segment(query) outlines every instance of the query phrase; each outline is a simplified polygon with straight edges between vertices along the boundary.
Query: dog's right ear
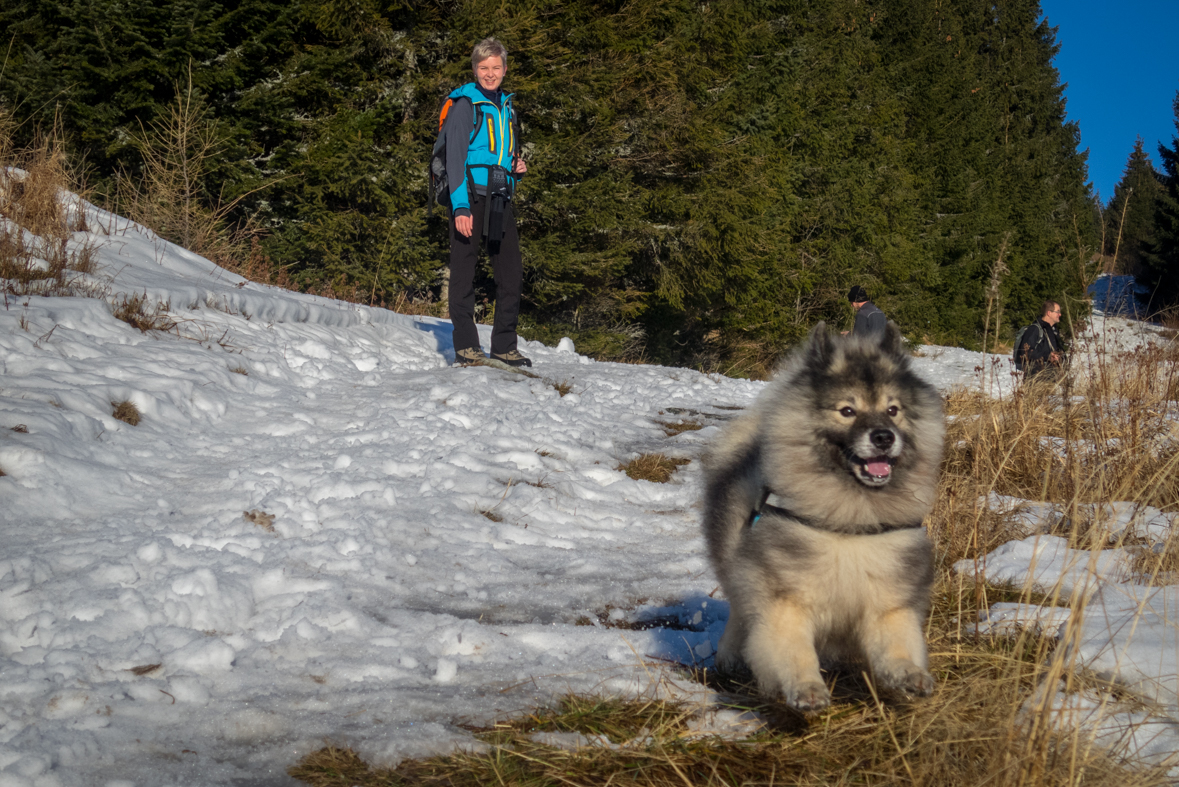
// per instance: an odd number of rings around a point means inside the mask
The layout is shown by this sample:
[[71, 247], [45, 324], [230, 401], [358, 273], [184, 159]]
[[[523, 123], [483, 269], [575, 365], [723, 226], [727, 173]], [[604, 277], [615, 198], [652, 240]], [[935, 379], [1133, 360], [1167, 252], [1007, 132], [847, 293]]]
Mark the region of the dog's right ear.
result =
[[821, 321], [814, 326], [807, 339], [806, 352], [808, 358], [818, 366], [824, 366], [828, 364], [833, 354], [833, 340], [826, 327], [825, 322]]
[[903, 335], [895, 322], [888, 320], [884, 333], [880, 336], [880, 346], [883, 351], [897, 357], [907, 358], [908, 356]]

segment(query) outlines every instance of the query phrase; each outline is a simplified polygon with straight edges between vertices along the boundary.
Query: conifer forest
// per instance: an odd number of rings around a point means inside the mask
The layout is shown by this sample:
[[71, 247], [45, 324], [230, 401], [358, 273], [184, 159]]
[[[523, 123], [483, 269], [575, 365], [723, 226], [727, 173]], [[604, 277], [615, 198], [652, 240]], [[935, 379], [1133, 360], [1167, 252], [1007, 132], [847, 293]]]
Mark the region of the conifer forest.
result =
[[[438, 299], [447, 257], [447, 218], [441, 209], [427, 217], [427, 169], [441, 97], [470, 78], [470, 50], [479, 39], [495, 35], [510, 51], [505, 89], [515, 94], [529, 172], [516, 195], [526, 279], [521, 334], [551, 342], [570, 334], [581, 352], [744, 373], [766, 364], [820, 320], [850, 328], [849, 286], [858, 282], [912, 340], [976, 348], [1032, 320], [1045, 297], [1079, 305], [1102, 242], [1102, 213], [1089, 187], [1077, 126], [1066, 121], [1063, 85], [1051, 62], [1058, 45], [1035, 0], [562, 0], [472, 1], [336, 0], [2, 0], [0, 30], [7, 31], [0, 95], [22, 145], [52, 131], [61, 135], [95, 202], [113, 208], [161, 157], [187, 172], [180, 193], [215, 210], [220, 233], [249, 232], [255, 255], [263, 255], [303, 290], [358, 292], [367, 303]], [[189, 132], [168, 135], [179, 110]], [[156, 228], [180, 241], [183, 228]]]

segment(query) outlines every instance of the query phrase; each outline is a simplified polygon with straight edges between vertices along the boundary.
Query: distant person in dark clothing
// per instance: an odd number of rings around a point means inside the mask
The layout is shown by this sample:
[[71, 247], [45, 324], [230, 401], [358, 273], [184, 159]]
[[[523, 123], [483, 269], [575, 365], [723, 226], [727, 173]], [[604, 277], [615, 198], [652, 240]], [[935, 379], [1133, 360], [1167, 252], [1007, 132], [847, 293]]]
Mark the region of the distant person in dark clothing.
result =
[[1018, 351], [1027, 380], [1047, 372], [1054, 377], [1058, 377], [1065, 361], [1063, 343], [1056, 327], [1061, 318], [1061, 305], [1055, 301], [1047, 300], [1042, 306], [1040, 318], [1025, 330], [1020, 337]]
[[[848, 298], [856, 312], [852, 334], [858, 336], [870, 336], [884, 333], [887, 323], [887, 319], [883, 312], [870, 301], [864, 287], [855, 284], [849, 291]], [[844, 330], [843, 334], [849, 333]]]

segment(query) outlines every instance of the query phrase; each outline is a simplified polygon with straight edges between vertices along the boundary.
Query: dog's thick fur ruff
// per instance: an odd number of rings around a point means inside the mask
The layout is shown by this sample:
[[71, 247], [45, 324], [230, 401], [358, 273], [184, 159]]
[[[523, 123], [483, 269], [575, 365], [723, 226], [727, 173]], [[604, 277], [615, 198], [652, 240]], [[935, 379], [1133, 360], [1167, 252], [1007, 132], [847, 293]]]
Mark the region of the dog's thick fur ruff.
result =
[[820, 659], [862, 659], [879, 687], [910, 694], [928, 695], [933, 689], [923, 632], [933, 575], [932, 548], [920, 523], [934, 503], [944, 432], [941, 398], [933, 387], [913, 374], [897, 327], [890, 322], [883, 336], [833, 337], [820, 322], [748, 412], [728, 426], [707, 455], [704, 529], [711, 560], [732, 610], [716, 656], [717, 669], [730, 672], [743, 664], [751, 669], [761, 692], [805, 711], [829, 705], [830, 695], [819, 671]]

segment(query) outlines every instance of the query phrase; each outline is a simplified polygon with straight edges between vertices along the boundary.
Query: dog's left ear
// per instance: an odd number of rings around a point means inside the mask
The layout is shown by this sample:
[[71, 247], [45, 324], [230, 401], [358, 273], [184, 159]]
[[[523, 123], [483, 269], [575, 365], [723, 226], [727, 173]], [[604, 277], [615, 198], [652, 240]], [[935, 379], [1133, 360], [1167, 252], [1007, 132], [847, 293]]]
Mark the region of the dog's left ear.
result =
[[807, 339], [806, 352], [820, 367], [826, 365], [830, 358], [833, 350], [832, 338], [827, 330], [825, 323], [821, 321], [814, 326]]
[[880, 339], [881, 349], [892, 356], [908, 358], [904, 339], [898, 327], [892, 320], [887, 322], [886, 328]]

